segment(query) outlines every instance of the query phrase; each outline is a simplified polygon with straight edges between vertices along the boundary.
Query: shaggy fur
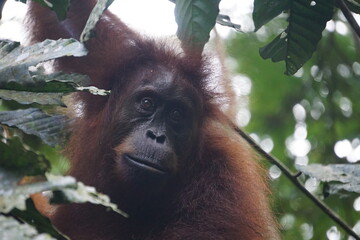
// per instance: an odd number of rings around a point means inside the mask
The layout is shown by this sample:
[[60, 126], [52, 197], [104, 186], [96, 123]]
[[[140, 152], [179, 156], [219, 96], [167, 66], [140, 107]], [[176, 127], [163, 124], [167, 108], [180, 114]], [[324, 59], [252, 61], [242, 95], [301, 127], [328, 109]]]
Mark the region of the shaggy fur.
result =
[[[168, 46], [163, 42], [155, 42], [132, 31], [107, 10], [96, 26], [96, 37], [85, 43], [89, 51], [88, 56], [79, 58], [66, 57], [56, 62], [55, 69], [86, 74], [91, 77], [91, 85], [112, 90], [111, 97], [100, 97], [85, 93], [78, 94], [77, 99], [83, 107], [83, 114], [76, 119], [73, 134], [67, 149], [72, 164], [70, 174], [86, 184], [94, 186], [100, 191], [106, 193], [122, 209], [130, 213], [130, 218], [127, 219], [102, 207], [89, 204], [75, 204], [60, 206], [51, 217], [54, 224], [72, 239], [79, 240], [127, 240], [131, 239], [154, 240], [275, 240], [279, 238], [268, 204], [268, 192], [264, 175], [248, 145], [234, 132], [233, 125], [220, 110], [218, 96], [210, 91], [208, 81], [210, 72], [206, 67], [206, 59], [178, 53], [178, 50]], [[165, 68], [174, 73], [183, 76], [184, 84], [192, 85], [200, 96], [202, 109], [196, 137], [196, 143], [189, 151], [189, 157], [183, 159], [181, 171], [170, 188], [156, 195], [143, 192], [126, 184], [126, 170], [117, 169], [113, 167], [115, 153], [133, 147], [121, 141], [127, 136], [115, 135], [113, 129], [119, 126], [115, 115], [127, 101], [127, 88], [133, 83], [131, 79], [133, 74], [145, 67], [153, 69]], [[30, 1], [27, 18], [30, 35], [30, 42], [38, 42], [47, 38], [54, 39], [71, 37], [78, 38], [94, 4], [93, 0], [72, 0], [69, 16], [64, 22], [58, 22], [54, 13]], [[120, 127], [126, 129], [128, 123], [124, 122]]]

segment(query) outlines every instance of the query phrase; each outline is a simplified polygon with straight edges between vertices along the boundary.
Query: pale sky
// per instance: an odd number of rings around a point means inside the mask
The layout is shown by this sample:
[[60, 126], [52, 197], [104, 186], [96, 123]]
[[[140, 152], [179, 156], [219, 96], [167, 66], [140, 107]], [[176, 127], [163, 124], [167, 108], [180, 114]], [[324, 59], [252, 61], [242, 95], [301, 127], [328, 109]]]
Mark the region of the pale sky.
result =
[[[126, 23], [132, 27], [146, 34], [157, 36], [171, 35], [175, 34], [177, 26], [174, 19], [174, 4], [167, 0], [117, 0], [110, 6], [110, 10], [116, 14]], [[19, 22], [7, 21], [11, 19], [20, 19], [25, 15], [26, 9], [25, 4], [12, 0], [8, 0], [3, 11], [3, 18], [0, 24], [0, 38], [5, 39], [3, 38], [21, 41], [21, 25]], [[247, 14], [252, 11], [253, 0], [222, 0], [220, 5], [221, 13], [229, 15], [234, 23], [241, 24], [244, 31], [250, 31], [253, 27], [252, 21]], [[222, 36], [226, 37], [232, 30], [226, 27], [218, 26], [218, 30]]]

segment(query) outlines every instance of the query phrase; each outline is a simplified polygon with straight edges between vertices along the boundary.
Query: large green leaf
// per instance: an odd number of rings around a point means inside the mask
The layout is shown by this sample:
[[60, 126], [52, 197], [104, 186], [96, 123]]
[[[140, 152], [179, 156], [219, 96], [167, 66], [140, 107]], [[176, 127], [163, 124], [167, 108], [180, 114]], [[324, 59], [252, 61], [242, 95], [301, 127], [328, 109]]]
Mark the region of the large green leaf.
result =
[[7, 111], [0, 112], [0, 124], [6, 125], [10, 127], [15, 127], [21, 129], [24, 133], [35, 135], [39, 137], [47, 144], [51, 146], [59, 145], [63, 144], [65, 141], [67, 131], [66, 130], [66, 126], [69, 120], [65, 116], [61, 115], [49, 115], [45, 113], [39, 109], [33, 108], [23, 110]]
[[210, 36], [209, 34], [211, 30], [214, 26], [219, 12], [219, 6], [220, 0], [182, 0], [180, 1], [176, 1], [175, 11], [175, 15], [176, 21], [178, 25], [177, 36], [181, 40], [184, 47], [192, 49], [198, 49], [202, 50], [204, 45], [208, 41]]
[[286, 65], [286, 69], [285, 73], [291, 75], [296, 73], [298, 69], [302, 67], [306, 61], [310, 59], [317, 46], [327, 22], [331, 19], [334, 12], [334, 0], [319, 0], [315, 1], [301, 0], [291, 0], [290, 7], [289, 24], [286, 30], [268, 45], [260, 49], [260, 54], [264, 59], [271, 58], [273, 62], [281, 61], [285, 61]]
[[290, 2], [292, 0], [255, 0], [254, 2], [253, 19], [255, 27], [255, 31], [256, 31], [264, 25], [285, 10], [289, 8]]

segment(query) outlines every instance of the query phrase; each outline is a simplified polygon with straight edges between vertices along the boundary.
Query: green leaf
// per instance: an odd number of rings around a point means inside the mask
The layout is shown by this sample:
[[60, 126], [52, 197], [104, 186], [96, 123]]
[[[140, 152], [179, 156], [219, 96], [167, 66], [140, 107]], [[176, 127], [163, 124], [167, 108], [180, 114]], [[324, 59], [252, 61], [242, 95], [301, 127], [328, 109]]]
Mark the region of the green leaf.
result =
[[21, 223], [11, 217], [7, 217], [2, 215], [0, 215], [0, 239], [5, 240], [13, 240], [17, 239], [26, 240], [54, 240], [56, 239], [51, 237], [47, 234], [39, 234], [34, 227], [31, 226], [25, 223]]
[[14, 127], [18, 128], [27, 134], [31, 134], [39, 137], [47, 144], [51, 146], [60, 145], [64, 143], [66, 138], [66, 125], [68, 124], [68, 120], [65, 116], [61, 115], [48, 115], [39, 109], [33, 108], [23, 110], [7, 111], [0, 112], [0, 123], [6, 125], [10, 127]]
[[[39, 155], [29, 150], [26, 150], [23, 144], [19, 139], [20, 138], [2, 139], [0, 137], [0, 153], [1, 151], [0, 160], [0, 165], [1, 167], [15, 171], [23, 175], [39, 175], [43, 174], [50, 168], [49, 163], [42, 155]], [[0, 181], [1, 182], [6, 181], [6, 178]], [[1, 180], [1, 174], [0, 177]]]
[[4, 88], [8, 84], [15, 82], [19, 84], [31, 86], [35, 85], [34, 78], [33, 80], [30, 66], [33, 66], [39, 63], [65, 56], [83, 56], [87, 54], [87, 51], [83, 45], [74, 39], [61, 39], [59, 40], [48, 40], [26, 47], [21, 47], [18, 43], [9, 41], [0, 41], [0, 88]]
[[298, 69], [302, 67], [306, 61], [310, 59], [317, 46], [322, 36], [322, 32], [325, 27], [327, 22], [331, 19], [334, 12], [334, 0], [319, 0], [310, 2], [306, 0], [292, 0], [290, 6], [289, 24], [288, 28], [269, 44], [266, 46], [260, 49], [260, 54], [264, 59], [271, 58], [273, 62], [281, 61], [285, 61], [286, 65], [286, 74], [291, 75], [296, 73]]
[[274, 62], [276, 62], [284, 60], [286, 57], [287, 44], [286, 39], [285, 37], [281, 37], [281, 35], [279, 35], [270, 43], [267, 46], [260, 49], [260, 54], [264, 59], [269, 58], [271, 57]]
[[255, 27], [255, 32], [268, 22], [277, 16], [284, 11], [288, 9], [290, 4], [290, 0], [255, 0], [254, 2], [253, 19]]
[[209, 39], [210, 35], [209, 34], [211, 30], [214, 26], [216, 22], [217, 16], [219, 12], [219, 6], [220, 0], [183, 0], [181, 1], [176, 1], [175, 11], [175, 15], [176, 21], [178, 25], [177, 35], [178, 37], [186, 48], [194, 49], [198, 49], [202, 50], [205, 44]]

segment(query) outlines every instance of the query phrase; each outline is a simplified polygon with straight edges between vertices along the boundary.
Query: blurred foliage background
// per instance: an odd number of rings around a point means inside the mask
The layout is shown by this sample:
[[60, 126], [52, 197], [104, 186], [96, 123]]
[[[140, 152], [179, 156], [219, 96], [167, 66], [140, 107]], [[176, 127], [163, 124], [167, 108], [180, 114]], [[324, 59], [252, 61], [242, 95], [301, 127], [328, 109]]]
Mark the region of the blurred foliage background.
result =
[[[263, 60], [259, 54], [259, 49], [280, 33], [285, 26], [285, 17], [281, 17], [265, 26], [256, 33], [245, 33], [235, 34], [227, 40], [227, 50], [230, 57], [229, 64], [238, 75], [234, 77], [233, 82], [239, 88], [245, 83], [251, 87], [251, 91], [245, 90], [245, 94], [238, 94], [240, 101], [248, 101], [248, 111], [240, 111], [239, 122], [263, 148], [278, 158], [295, 172], [294, 164], [306, 165], [316, 163], [328, 164], [339, 163], [355, 163], [360, 161], [360, 76], [359, 39], [351, 30], [342, 14], [338, 11], [333, 20], [329, 22], [315, 54], [294, 76], [288, 76], [284, 74], [284, 63], [274, 63], [268, 60]], [[274, 205], [282, 230], [283, 239], [328, 239], [332, 240], [351, 239], [293, 185], [279, 171], [277, 167], [268, 165], [270, 169], [270, 175], [273, 180], [272, 185]], [[325, 186], [315, 179], [301, 176], [308, 190], [322, 199], [350, 225], [355, 227], [355, 232], [360, 233], [360, 199], [358, 194], [347, 194], [326, 197]]]

